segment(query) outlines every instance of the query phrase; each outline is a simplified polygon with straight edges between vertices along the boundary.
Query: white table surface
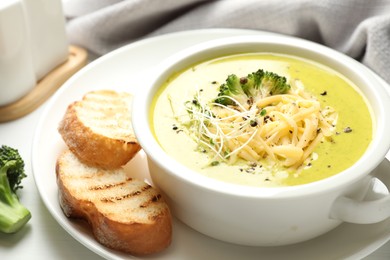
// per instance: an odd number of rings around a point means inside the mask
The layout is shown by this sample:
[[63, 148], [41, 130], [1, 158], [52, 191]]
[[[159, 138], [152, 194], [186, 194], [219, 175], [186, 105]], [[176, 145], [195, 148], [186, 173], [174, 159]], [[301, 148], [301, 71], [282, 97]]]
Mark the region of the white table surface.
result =
[[[24, 187], [20, 193], [21, 201], [32, 213], [32, 218], [24, 228], [18, 233], [11, 235], [0, 233], [0, 259], [31, 259], [31, 257], [41, 259], [102, 259], [97, 255], [82, 245], [70, 236], [55, 220], [49, 213], [41, 199], [35, 184], [31, 168], [31, 151], [33, 135], [38, 121], [47, 102], [30, 114], [20, 119], [5, 123], [0, 123], [0, 145], [4, 144], [18, 149], [25, 161], [25, 167], [28, 177], [24, 179], [23, 184]], [[381, 260], [390, 259], [390, 241], [386, 244], [364, 259], [371, 260]]]

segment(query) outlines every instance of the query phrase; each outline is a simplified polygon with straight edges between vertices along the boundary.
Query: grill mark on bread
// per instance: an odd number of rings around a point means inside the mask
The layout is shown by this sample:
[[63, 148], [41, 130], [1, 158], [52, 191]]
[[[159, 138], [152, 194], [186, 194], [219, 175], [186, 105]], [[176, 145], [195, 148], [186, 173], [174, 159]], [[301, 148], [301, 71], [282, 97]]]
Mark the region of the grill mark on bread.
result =
[[101, 198], [100, 201], [106, 203], [113, 203], [117, 201], [120, 201], [126, 199], [132, 198], [132, 197], [140, 195], [143, 192], [139, 191], [135, 191], [135, 192], [122, 195], [123, 196], [118, 196], [106, 198]]
[[[130, 199], [136, 196], [142, 195], [148, 190], [152, 188], [153, 187], [147, 184], [146, 185], [139, 189], [139, 190], [119, 196], [114, 196], [101, 198], [100, 201], [104, 203], [112, 203], [128, 199]], [[156, 201], [158, 201], [153, 198], [156, 196], [153, 196], [151, 200]], [[111, 187], [117, 187], [120, 185], [114, 185]], [[161, 197], [160, 193], [159, 195], [158, 193], [159, 198]], [[126, 182], [122, 183], [124, 184], [128, 183]], [[130, 179], [131, 181], [131, 178]]]
[[140, 205], [140, 208], [145, 208], [149, 206], [151, 204], [157, 202], [162, 198], [161, 194], [158, 194], [151, 197], [151, 198]]
[[142, 191], [145, 191], [153, 187], [151, 186], [147, 184], [147, 185], [142, 188]]
[[92, 192], [92, 190], [96, 191], [101, 190], [106, 190], [117, 187], [122, 186], [127, 183], [125, 182], [119, 182], [121, 183], [110, 184], [106, 184], [90, 187], [89, 186], [89, 190], [91, 190]]
[[[131, 182], [132, 180], [132, 178], [127, 178], [125, 181], [116, 183], [111, 183], [99, 185], [94, 186], [87, 188], [92, 191], [93, 190], [97, 191], [100, 190], [106, 190], [117, 187], [125, 185], [127, 182]], [[89, 178], [93, 178], [93, 176], [89, 176]]]

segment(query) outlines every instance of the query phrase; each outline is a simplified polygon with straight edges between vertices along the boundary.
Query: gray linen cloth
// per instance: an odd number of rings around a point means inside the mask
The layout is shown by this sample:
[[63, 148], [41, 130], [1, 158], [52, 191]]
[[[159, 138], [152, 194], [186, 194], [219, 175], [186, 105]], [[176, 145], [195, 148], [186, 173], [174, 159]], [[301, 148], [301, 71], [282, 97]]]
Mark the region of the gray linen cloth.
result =
[[67, 19], [67, 31], [70, 43], [84, 47], [96, 55], [102, 55], [114, 49], [142, 38], [173, 32], [185, 30], [207, 28], [232, 28], [251, 29], [275, 32], [307, 39], [330, 47], [346, 54], [360, 61], [385, 79], [390, 83], [390, 0], [250, 0], [219, 0], [215, 1], [199, 0], [64, 0], [64, 12]]

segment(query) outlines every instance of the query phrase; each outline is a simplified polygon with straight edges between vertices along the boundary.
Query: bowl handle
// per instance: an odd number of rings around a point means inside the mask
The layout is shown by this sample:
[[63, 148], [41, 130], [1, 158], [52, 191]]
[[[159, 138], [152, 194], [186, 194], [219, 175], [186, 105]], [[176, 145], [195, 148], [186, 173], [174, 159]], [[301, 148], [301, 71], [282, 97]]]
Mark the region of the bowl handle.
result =
[[343, 196], [338, 197], [335, 201], [332, 208], [330, 216], [333, 219], [337, 219], [346, 222], [360, 224], [366, 224], [377, 223], [390, 217], [390, 193], [385, 194], [382, 192], [375, 191], [375, 185], [374, 180], [376, 179], [382, 182], [390, 191], [390, 174], [388, 170], [390, 166], [390, 162], [386, 159], [371, 173], [372, 177], [371, 183], [364, 200], [361, 201]]

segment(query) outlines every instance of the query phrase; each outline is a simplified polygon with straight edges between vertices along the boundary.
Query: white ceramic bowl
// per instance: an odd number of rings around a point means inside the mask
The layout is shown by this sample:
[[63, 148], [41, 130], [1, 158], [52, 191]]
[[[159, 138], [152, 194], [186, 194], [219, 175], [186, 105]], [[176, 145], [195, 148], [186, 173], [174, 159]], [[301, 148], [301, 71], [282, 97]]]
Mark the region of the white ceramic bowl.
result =
[[[390, 110], [390, 96], [383, 86], [371, 72], [355, 60], [321, 45], [295, 38], [279, 36], [261, 36], [241, 36], [212, 41], [193, 46], [170, 57], [156, 68], [155, 73], [149, 84], [135, 96], [133, 108], [133, 122], [135, 133], [148, 158], [149, 168], [153, 183], [161, 189], [168, 200], [174, 215], [188, 225], [200, 232], [217, 239], [238, 244], [260, 246], [273, 246], [291, 244], [310, 239], [329, 231], [343, 222], [364, 223], [375, 223], [390, 217], [390, 195], [379, 196], [373, 201], [363, 201], [366, 194], [372, 191], [373, 178], [379, 178], [386, 186], [390, 188], [390, 176], [377, 176], [375, 169], [385, 157], [390, 145], [390, 135], [386, 132], [390, 127], [390, 118], [386, 112]], [[294, 55], [321, 63], [341, 73], [357, 85], [368, 100], [373, 112], [375, 127], [373, 140], [361, 159], [345, 171], [320, 181], [302, 185], [278, 188], [256, 188], [230, 184], [203, 176], [187, 168], [166, 154], [152, 135], [149, 118], [152, 99], [159, 88], [172, 73], [204, 60], [241, 52], [269, 52]]]

